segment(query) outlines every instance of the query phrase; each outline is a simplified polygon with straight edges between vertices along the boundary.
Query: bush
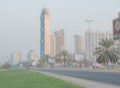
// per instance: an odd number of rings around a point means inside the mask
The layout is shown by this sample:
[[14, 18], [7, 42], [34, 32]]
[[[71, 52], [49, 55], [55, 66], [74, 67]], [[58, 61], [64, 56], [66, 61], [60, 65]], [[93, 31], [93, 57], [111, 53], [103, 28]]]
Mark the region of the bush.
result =
[[3, 69], [8, 69], [12, 67], [11, 64], [7, 63], [4, 63], [2, 66]]

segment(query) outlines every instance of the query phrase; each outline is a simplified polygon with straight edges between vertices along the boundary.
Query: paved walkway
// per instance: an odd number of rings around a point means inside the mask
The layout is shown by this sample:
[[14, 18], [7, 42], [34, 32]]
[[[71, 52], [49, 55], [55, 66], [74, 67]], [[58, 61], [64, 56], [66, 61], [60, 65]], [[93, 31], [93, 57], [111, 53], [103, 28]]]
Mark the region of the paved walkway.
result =
[[102, 83], [88, 80], [75, 78], [61, 75], [49, 73], [40, 71], [35, 71], [49, 76], [56, 78], [66, 81], [67, 81], [74, 84], [82, 86], [86, 88], [120, 88], [120, 86], [118, 86], [107, 84]]

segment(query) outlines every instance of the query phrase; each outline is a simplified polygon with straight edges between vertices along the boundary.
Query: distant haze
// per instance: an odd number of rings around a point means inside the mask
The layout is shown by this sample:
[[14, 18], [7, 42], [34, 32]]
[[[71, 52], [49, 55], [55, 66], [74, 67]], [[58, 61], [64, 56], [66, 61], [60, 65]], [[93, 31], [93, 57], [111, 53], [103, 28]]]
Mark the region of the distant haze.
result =
[[40, 34], [40, 14], [43, 7], [47, 8], [50, 10], [51, 18], [51, 33], [54, 33], [55, 30], [65, 29], [66, 41], [66, 46], [69, 51], [72, 52], [74, 51], [74, 46], [73, 35], [79, 34], [80, 35], [84, 35], [88, 27], [86, 22], [85, 24], [85, 20], [88, 19], [94, 20], [94, 21], [91, 25], [91, 30], [96, 31], [112, 31], [112, 20], [118, 16], [118, 12], [120, 11], [120, 0], [0, 0], [0, 55], [6, 53], [11, 53], [16, 51], [20, 51], [26, 54], [29, 50], [33, 49], [37, 51], [39, 54]]

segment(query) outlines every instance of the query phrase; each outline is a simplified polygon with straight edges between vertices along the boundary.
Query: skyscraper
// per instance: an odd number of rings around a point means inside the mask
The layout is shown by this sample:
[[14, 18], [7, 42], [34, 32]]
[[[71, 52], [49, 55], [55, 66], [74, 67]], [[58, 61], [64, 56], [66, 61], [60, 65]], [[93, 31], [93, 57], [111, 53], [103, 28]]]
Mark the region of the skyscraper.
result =
[[84, 38], [82, 36], [76, 35], [74, 36], [75, 48], [75, 54], [79, 54], [84, 53], [85, 49], [84, 42]]
[[44, 8], [43, 8], [41, 12], [40, 20], [41, 22], [40, 35], [41, 33], [40, 42], [40, 53], [41, 59], [43, 59], [45, 55], [50, 55], [50, 14], [48, 9]]
[[61, 31], [55, 31], [55, 51], [56, 55], [60, 54], [63, 50], [65, 50], [64, 35], [64, 30], [59, 30]]

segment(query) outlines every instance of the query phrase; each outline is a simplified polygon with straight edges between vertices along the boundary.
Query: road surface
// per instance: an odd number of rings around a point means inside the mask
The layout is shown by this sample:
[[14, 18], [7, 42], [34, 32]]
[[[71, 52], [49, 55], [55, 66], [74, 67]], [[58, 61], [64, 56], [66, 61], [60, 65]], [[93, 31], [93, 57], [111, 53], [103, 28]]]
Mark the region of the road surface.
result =
[[118, 72], [119, 73], [115, 72], [102, 72], [88, 71], [82, 71], [68, 70], [61, 70], [47, 69], [36, 69], [40, 71], [52, 73], [62, 75], [68, 76], [72, 77], [85, 79], [94, 81], [98, 82], [107, 83], [108, 84], [120, 86], [120, 73]]

